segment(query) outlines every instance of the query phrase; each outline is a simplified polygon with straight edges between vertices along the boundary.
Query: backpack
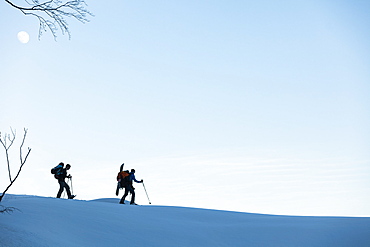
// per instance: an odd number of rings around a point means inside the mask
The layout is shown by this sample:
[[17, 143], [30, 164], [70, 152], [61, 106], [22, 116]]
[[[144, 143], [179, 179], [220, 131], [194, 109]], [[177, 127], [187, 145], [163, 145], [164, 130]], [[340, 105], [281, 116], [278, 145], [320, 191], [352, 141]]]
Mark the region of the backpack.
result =
[[120, 187], [122, 188], [126, 186], [129, 182], [129, 176], [130, 174], [128, 170], [124, 170], [126, 171], [122, 171], [118, 173], [117, 177], [117, 181], [120, 181]]
[[59, 165], [61, 164], [58, 165], [55, 167], [51, 169], [51, 174], [54, 174], [54, 176], [57, 180], [58, 179], [60, 174], [62, 173], [63, 169], [63, 165]]

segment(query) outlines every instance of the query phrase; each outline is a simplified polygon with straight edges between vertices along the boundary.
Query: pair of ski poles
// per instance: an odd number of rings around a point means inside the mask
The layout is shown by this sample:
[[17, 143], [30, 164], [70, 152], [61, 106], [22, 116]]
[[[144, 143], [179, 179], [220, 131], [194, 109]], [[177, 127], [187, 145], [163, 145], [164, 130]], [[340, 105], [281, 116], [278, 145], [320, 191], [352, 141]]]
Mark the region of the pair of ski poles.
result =
[[[67, 186], [69, 184], [69, 180], [71, 185], [70, 187], [71, 189], [71, 195], [73, 195], [73, 190], [72, 177], [68, 177]], [[66, 192], [66, 188], [64, 191], [63, 189], [63, 197], [65, 197]]]
[[68, 178], [71, 183], [71, 193], [73, 196], [73, 190], [72, 177], [70, 177]]

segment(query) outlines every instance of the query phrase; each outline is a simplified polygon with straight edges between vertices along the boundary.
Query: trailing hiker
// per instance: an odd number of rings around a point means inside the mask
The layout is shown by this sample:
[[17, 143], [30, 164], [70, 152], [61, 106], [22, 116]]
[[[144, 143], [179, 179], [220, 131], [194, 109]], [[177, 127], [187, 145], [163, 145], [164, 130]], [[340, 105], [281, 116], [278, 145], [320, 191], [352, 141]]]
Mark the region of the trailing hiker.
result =
[[70, 189], [69, 185], [65, 182], [65, 178], [72, 178], [72, 176], [71, 175], [67, 175], [67, 172], [71, 167], [68, 163], [64, 169], [64, 163], [60, 162], [58, 166], [54, 167], [51, 171], [52, 174], [56, 174], [54, 176], [58, 181], [60, 187], [58, 192], [57, 194], [57, 198], [60, 198], [64, 189], [66, 189], [67, 195], [68, 195], [68, 199], [72, 199], [76, 196], [74, 195], [72, 195]]
[[126, 178], [129, 174], [129, 171], [127, 170], [123, 171], [124, 162], [120, 167], [120, 171], [117, 176], [117, 180], [116, 195], [117, 197], [119, 194], [119, 190], [125, 187], [125, 184], [127, 184], [127, 180], [128, 178], [125, 179], [125, 176]]
[[[131, 199], [130, 204], [133, 205], [137, 205], [135, 202], [135, 189], [133, 186], [133, 181], [135, 181], [137, 183], [143, 183], [143, 180], [139, 181], [135, 178], [135, 170], [131, 168], [131, 172], [126, 176], [122, 178], [121, 178], [120, 182], [123, 187], [125, 188], [125, 192], [123, 196], [120, 201], [120, 204], [126, 204], [124, 203], [126, 196], [129, 194], [127, 193], [131, 193]], [[122, 171], [126, 173], [129, 171]], [[121, 173], [120, 171], [119, 175]]]

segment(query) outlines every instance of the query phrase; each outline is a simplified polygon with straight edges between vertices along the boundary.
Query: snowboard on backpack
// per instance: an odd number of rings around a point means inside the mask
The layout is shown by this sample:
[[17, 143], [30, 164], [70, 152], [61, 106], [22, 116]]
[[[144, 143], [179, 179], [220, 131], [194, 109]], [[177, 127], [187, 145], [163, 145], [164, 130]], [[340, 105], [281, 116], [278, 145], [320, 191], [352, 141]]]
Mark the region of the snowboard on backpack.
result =
[[124, 162], [120, 167], [120, 171], [117, 176], [117, 180], [116, 195], [117, 196], [119, 195], [119, 191], [120, 189], [125, 187], [125, 186], [128, 182], [129, 170], [123, 171]]
[[116, 196], [120, 195], [119, 194], [120, 184], [118, 181], [116, 189]]

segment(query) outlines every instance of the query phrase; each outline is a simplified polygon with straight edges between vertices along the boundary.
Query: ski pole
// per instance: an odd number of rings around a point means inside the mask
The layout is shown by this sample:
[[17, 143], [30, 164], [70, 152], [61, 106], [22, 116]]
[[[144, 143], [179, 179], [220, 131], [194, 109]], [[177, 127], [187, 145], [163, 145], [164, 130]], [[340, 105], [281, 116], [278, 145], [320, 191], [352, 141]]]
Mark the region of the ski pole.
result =
[[142, 182], [145, 192], [149, 202], [149, 204], [151, 204], [150, 199], [149, 199], [147, 191], [145, 187], [144, 182]]
[[[66, 196], [66, 189], [64, 186], [63, 189], [62, 198], [65, 198]], [[66, 183], [68, 186], [68, 181]]]
[[69, 178], [69, 179], [71, 183], [71, 191], [72, 193], [71, 194], [73, 195], [73, 190], [72, 177]]

